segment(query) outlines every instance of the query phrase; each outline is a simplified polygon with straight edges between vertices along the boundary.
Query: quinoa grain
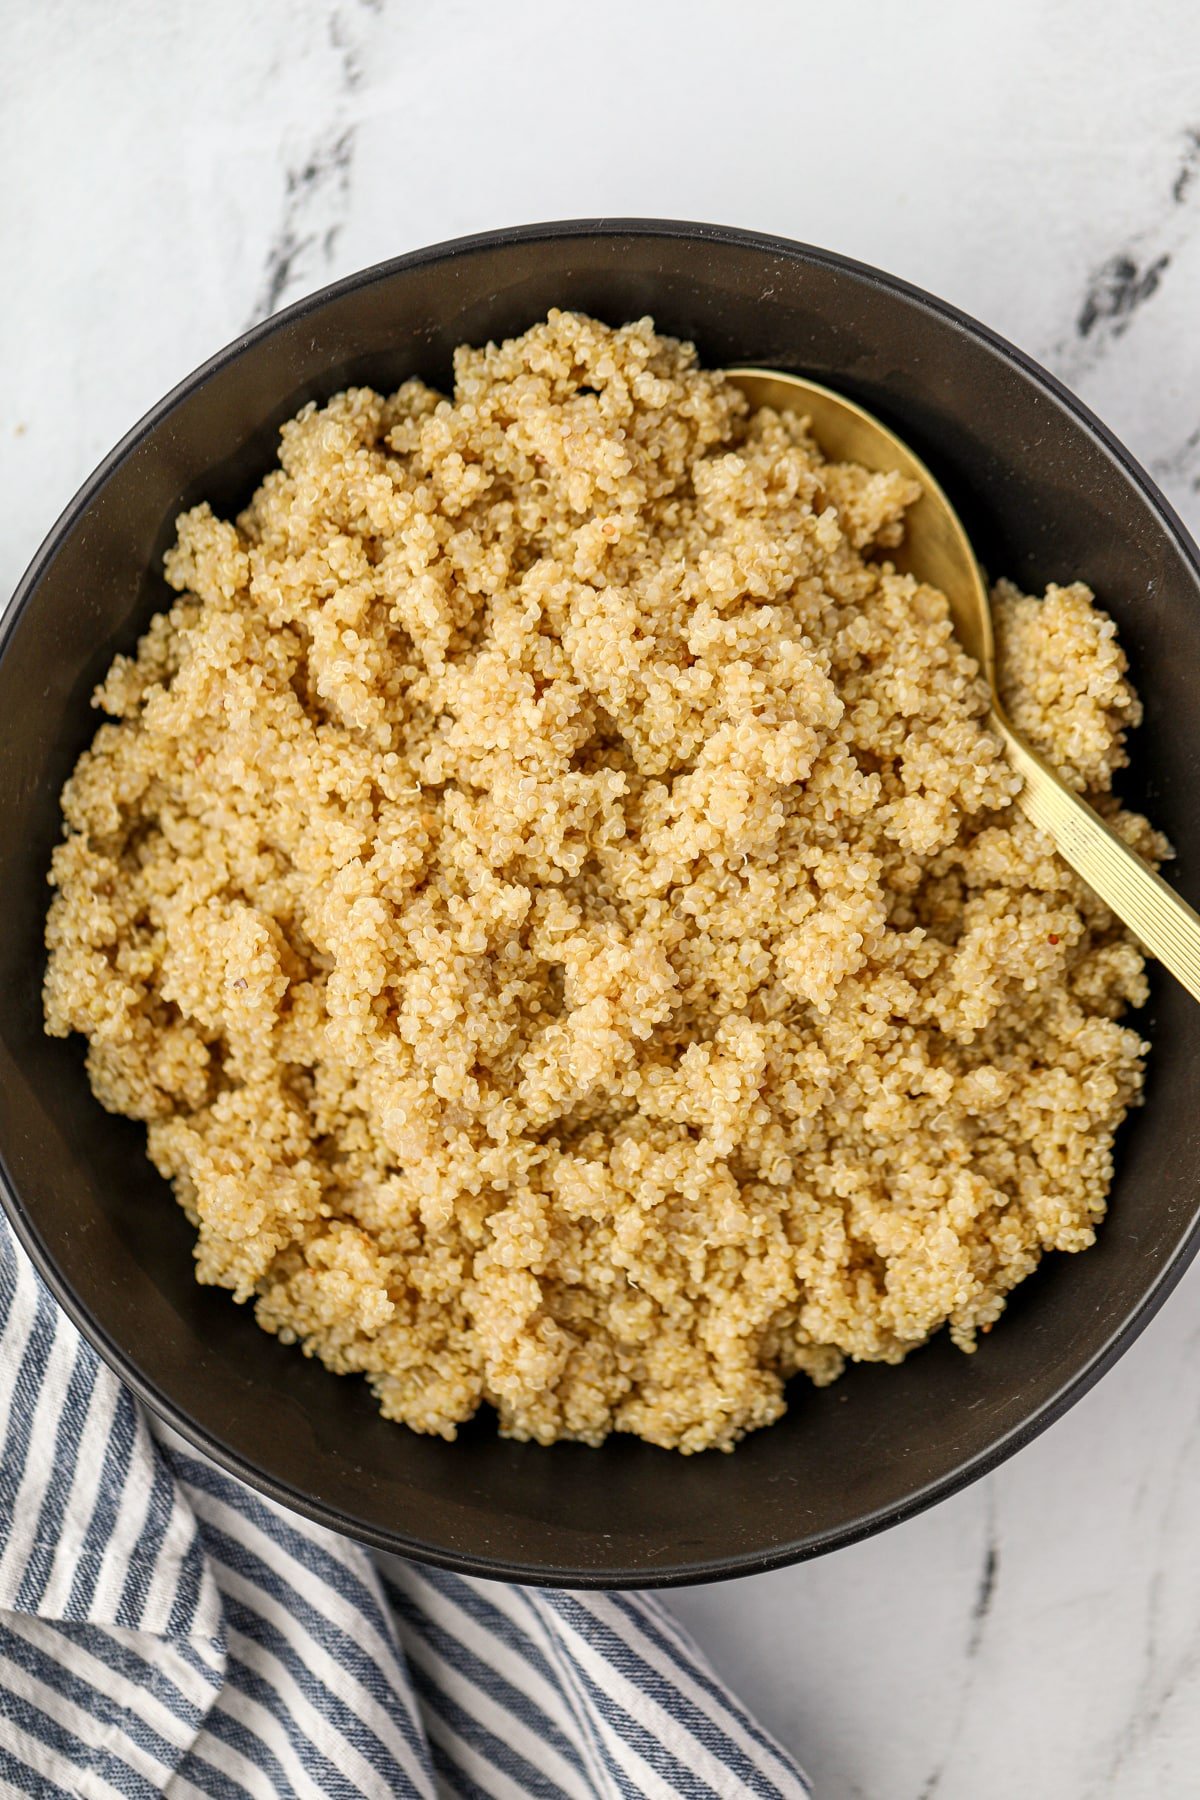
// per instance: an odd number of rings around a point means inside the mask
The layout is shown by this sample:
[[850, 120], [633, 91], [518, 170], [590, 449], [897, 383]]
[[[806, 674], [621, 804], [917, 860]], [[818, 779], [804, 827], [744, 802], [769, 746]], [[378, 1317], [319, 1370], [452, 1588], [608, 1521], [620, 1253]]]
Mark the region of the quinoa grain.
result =
[[[453, 402], [410, 380], [392, 397], [351, 389], [283, 427], [279, 462], [235, 524], [201, 506], [182, 516], [165, 572], [178, 597], [96, 692], [105, 722], [63, 791], [65, 838], [53, 856], [46, 1029], [86, 1034], [91, 1083], [105, 1107], [146, 1121], [150, 1154], [197, 1227], [197, 1276], [254, 1303], [260, 1324], [341, 1372], [365, 1372], [386, 1416], [447, 1437], [486, 1400], [512, 1437], [598, 1443], [614, 1429], [686, 1451], [723, 1447], [781, 1415], [789, 1375], [832, 1381], [847, 1358], [897, 1362], [942, 1326], [968, 1351], [1047, 1250], [1085, 1249], [1105, 1208], [1114, 1131], [1141, 1089], [1143, 1045], [1119, 1015], [1145, 998], [1142, 955], [1011, 803], [1018, 785], [988, 731], [977, 672], [955, 641], [944, 597], [888, 565], [914, 491], [901, 477], [826, 463], [798, 418], [760, 411], [647, 320], [618, 329], [555, 312], [519, 340], [457, 353]], [[996, 595], [1002, 685], [1017, 725], [1152, 859], [1167, 846], [1109, 795], [1138, 706], [1111, 623], [1078, 584], [1031, 599], [1002, 584]]]

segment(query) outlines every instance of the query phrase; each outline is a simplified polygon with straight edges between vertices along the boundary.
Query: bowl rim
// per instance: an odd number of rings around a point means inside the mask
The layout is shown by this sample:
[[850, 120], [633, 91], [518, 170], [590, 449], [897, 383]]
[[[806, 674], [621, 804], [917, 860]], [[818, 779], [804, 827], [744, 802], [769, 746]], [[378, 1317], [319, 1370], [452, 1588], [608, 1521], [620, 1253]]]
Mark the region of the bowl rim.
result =
[[[680, 1562], [649, 1570], [623, 1566], [583, 1569], [454, 1551], [377, 1526], [283, 1481], [191, 1418], [185, 1406], [143, 1374], [133, 1356], [110, 1336], [65, 1279], [14, 1181], [0, 1145], [0, 1199], [22, 1247], [65, 1314], [134, 1396], [184, 1440], [228, 1473], [291, 1511], [372, 1548], [472, 1576], [544, 1586], [621, 1589], [708, 1583], [772, 1571], [856, 1542], [915, 1516], [993, 1470], [1056, 1421], [1108, 1371], [1153, 1318], [1200, 1249], [1200, 1201], [1187, 1228], [1140, 1298], [1087, 1362], [1067, 1376], [1047, 1399], [987, 1447], [907, 1496], [829, 1530], [761, 1550]], [[557, 220], [488, 230], [441, 241], [367, 266], [307, 294], [229, 341], [185, 376], [139, 418], [88, 475], [44, 536], [0, 617], [0, 661], [21, 617], [64, 541], [118, 465], [183, 402], [223, 368], [277, 331], [359, 289], [398, 273], [504, 245], [634, 236], [705, 242], [761, 251], [842, 274], [914, 304], [984, 344], [1072, 417], [1118, 465], [1182, 556], [1200, 593], [1200, 550], [1171, 502], [1119, 439], [1067, 385], [995, 330], [919, 286], [841, 253], [766, 232], [698, 222], [637, 217]]]

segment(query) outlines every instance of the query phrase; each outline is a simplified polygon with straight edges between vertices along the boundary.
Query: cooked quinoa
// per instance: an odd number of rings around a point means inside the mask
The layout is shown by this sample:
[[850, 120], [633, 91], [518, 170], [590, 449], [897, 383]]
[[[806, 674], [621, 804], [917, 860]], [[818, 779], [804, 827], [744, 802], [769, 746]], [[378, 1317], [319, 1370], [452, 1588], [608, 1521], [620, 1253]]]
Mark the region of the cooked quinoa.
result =
[[[260, 1324], [340, 1372], [365, 1372], [387, 1417], [448, 1438], [487, 1401], [510, 1437], [598, 1443], [614, 1429], [686, 1451], [723, 1447], [780, 1416], [790, 1375], [831, 1382], [849, 1359], [895, 1363], [943, 1326], [968, 1351], [1047, 1250], [1084, 1250], [1104, 1212], [1114, 1132], [1141, 1089], [1143, 1043], [1118, 1018], [1147, 994], [1140, 951], [1011, 803], [1018, 784], [989, 731], [975, 666], [956, 644], [943, 595], [888, 564], [916, 490], [900, 476], [825, 462], [801, 418], [760, 410], [647, 319], [617, 330], [559, 311], [516, 341], [457, 352], [453, 401], [412, 380], [391, 397], [353, 388], [283, 427], [279, 462], [234, 525], [201, 506], [182, 516], [165, 571], [179, 598], [112, 667], [94, 701], [109, 716], [63, 790], [65, 838], [54, 854], [44, 1010], [50, 1034], [85, 1033], [92, 1088], [106, 1108], [146, 1121], [150, 1154], [197, 1229], [197, 1277], [253, 1302]], [[1109, 794], [1137, 708], [1111, 622], [1078, 583], [1030, 599], [1003, 585], [995, 595], [1003, 686], [1016, 723], [1146, 856], [1167, 847]]]

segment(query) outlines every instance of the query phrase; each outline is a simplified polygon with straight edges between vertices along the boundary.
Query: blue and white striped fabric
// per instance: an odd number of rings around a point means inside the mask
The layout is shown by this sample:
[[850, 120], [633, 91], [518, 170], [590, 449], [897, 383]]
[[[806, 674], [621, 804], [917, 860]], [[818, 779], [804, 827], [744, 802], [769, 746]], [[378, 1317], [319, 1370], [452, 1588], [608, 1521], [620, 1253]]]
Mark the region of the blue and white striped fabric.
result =
[[547, 1592], [477, 1581], [390, 1560], [384, 1574], [361, 1548], [274, 1506], [218, 1470], [149, 1419], [60, 1312], [0, 1219], [0, 1795], [136, 1800], [165, 1793], [180, 1800], [466, 1796], [473, 1800], [586, 1800], [589, 1796], [794, 1797], [811, 1792], [796, 1765], [732, 1696], [670, 1614], [650, 1596]]

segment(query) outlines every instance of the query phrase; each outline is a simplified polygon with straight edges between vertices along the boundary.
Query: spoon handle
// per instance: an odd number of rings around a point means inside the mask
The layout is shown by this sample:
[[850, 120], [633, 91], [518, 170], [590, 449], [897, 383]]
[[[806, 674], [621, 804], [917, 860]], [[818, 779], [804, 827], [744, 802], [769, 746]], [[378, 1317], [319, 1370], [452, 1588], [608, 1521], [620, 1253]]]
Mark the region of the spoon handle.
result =
[[1064, 859], [1129, 928], [1147, 950], [1177, 978], [1193, 997], [1200, 1001], [1200, 917], [1140, 856], [1124, 843], [1082, 798], [1072, 792], [1005, 720], [992, 713], [988, 723], [1004, 741], [1010, 762], [1025, 780], [1016, 801], [1035, 826], [1046, 834]]

